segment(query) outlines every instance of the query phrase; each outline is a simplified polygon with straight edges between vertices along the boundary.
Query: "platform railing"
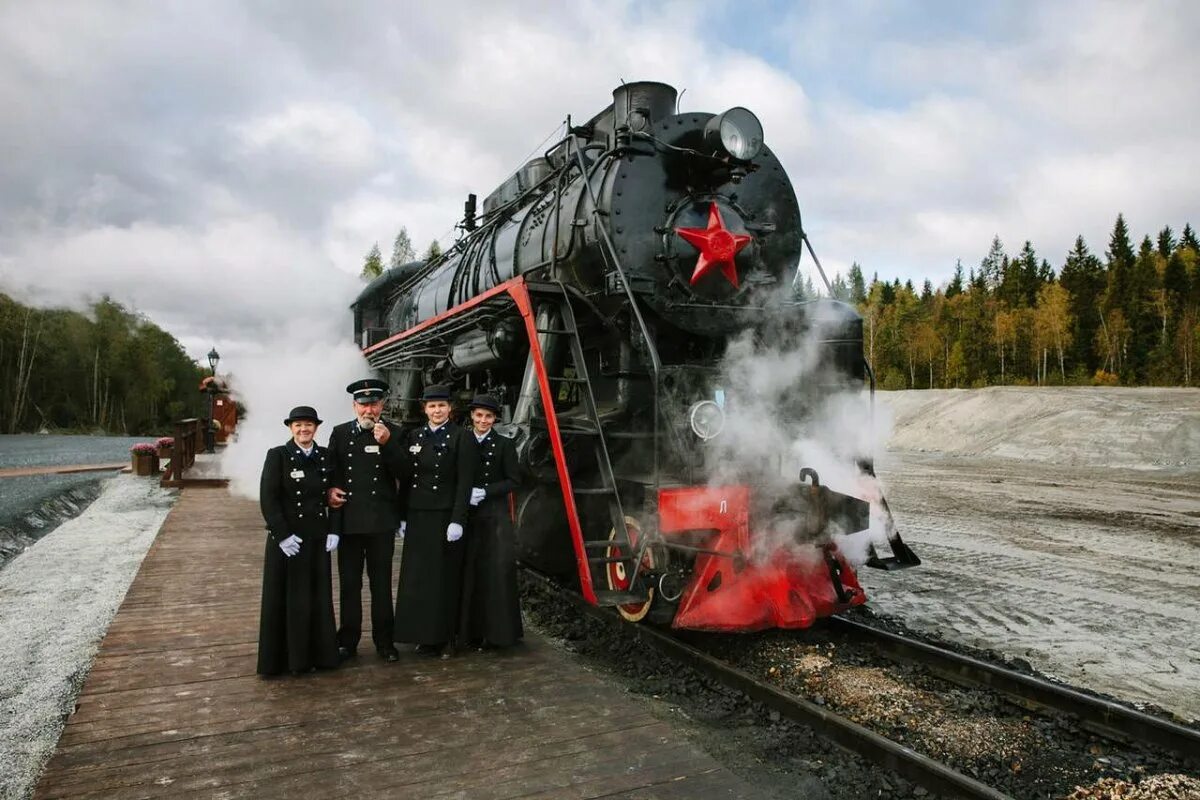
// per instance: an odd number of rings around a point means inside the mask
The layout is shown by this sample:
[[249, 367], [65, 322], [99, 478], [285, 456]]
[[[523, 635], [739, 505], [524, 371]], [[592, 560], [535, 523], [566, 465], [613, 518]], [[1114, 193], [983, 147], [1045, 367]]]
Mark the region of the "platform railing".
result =
[[194, 465], [197, 453], [203, 446], [203, 421], [195, 417], [175, 422], [174, 443], [171, 458], [160, 482], [161, 486], [177, 485], [184, 480], [184, 472]]

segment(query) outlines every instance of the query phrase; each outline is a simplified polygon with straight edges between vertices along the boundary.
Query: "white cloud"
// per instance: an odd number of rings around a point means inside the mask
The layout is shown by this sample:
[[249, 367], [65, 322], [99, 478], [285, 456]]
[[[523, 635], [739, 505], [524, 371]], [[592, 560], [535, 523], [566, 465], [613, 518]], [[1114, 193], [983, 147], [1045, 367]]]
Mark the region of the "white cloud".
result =
[[[14, 156], [0, 163], [0, 289], [54, 303], [106, 292], [164, 324], [200, 356], [213, 340], [248, 349], [298, 314], [321, 321], [334, 337], [345, 336], [361, 258], [374, 241], [387, 253], [402, 223], [419, 249], [451, 229], [467, 192], [485, 196], [571, 114], [577, 124], [603, 108], [619, 80], [662, 80], [684, 90], [681, 108], [714, 111], [745, 104], [762, 118], [768, 142], [792, 175], [810, 236], [830, 271], [844, 271], [853, 259], [886, 277], [948, 279], [957, 257], [972, 267], [997, 233], [1013, 251], [1027, 238], [1055, 264], [1080, 232], [1100, 251], [1117, 212], [1123, 210], [1137, 234], [1184, 223], [1199, 204], [1192, 132], [1200, 123], [1198, 10], [1182, 2], [1140, 4], [1030, 3], [999, 7], [973, 28], [933, 34], [909, 9], [881, 3], [760, 7], [763, 24], [731, 30], [711, 22], [733, 7], [724, 4], [592, 2], [553, 7], [531, 0], [514, 4], [364, 4], [328, 12], [316, 6], [265, 7], [228, 2], [183, 6], [9, 4], [0, 9], [0, 147]], [[774, 65], [764, 53], [777, 51], [792, 62]]]

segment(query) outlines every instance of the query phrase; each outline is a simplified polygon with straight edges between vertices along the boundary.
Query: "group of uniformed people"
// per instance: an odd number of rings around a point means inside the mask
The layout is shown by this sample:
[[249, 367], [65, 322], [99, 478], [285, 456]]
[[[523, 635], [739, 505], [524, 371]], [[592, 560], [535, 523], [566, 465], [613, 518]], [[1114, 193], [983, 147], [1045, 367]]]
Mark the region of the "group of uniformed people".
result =
[[[448, 658], [463, 646], [479, 649], [510, 646], [522, 638], [509, 496], [520, 480], [513, 442], [492, 430], [500, 409], [495, 397], [477, 394], [469, 407], [470, 419], [464, 427], [452, 422], [449, 387], [427, 386], [422, 399], [427, 423], [408, 430], [382, 418], [387, 383], [375, 378], [350, 383], [355, 418], [333, 428], [327, 448], [314, 443], [320, 420], [312, 406], [295, 407], [284, 422], [292, 434], [288, 443], [268, 450], [261, 477], [260, 502], [267, 529], [257, 672], [266, 675], [330, 668], [356, 655], [362, 632], [362, 574], [365, 567], [370, 587], [372, 638], [378, 655], [390, 663], [399, 659], [396, 643], [415, 644], [417, 652]], [[335, 628], [329, 553], [337, 551], [340, 592], [340, 626]], [[399, 581], [392, 606], [392, 563], [396, 539], [403, 541]]]

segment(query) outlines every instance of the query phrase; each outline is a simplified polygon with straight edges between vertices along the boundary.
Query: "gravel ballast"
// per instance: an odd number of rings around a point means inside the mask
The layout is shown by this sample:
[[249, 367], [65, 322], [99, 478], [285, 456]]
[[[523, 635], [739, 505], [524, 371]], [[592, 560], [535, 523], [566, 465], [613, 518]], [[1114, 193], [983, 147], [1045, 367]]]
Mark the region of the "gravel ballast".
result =
[[24, 798], [31, 795], [42, 766], [53, 752], [67, 716], [72, 710], [99, 643], [177, 495], [144, 478], [121, 476], [105, 481], [100, 496], [77, 518], [69, 520], [25, 550], [0, 571], [0, 773], [0, 798]]

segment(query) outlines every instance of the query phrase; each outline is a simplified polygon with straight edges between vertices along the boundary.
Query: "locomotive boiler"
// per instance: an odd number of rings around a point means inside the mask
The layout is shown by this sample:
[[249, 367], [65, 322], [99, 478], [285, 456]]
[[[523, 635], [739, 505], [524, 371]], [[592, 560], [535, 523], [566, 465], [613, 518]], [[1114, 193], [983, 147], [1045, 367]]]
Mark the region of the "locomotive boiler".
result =
[[[520, 559], [546, 571], [574, 575], [588, 601], [616, 607], [631, 622], [647, 618], [685, 628], [731, 630], [808, 626], [816, 619], [864, 602], [865, 595], [838, 541], [870, 530], [887, 506], [876, 492], [833, 491], [811, 466], [784, 464], [758, 464], [741, 472], [729, 470], [731, 415], [747, 413], [727, 370], [731, 341], [790, 339], [811, 341], [811, 381], [771, 402], [772, 413], [804, 418], [830, 393], [863, 393], [871, 377], [862, 352], [862, 320], [851, 306], [825, 298], [797, 298], [790, 289], [806, 242], [795, 192], [753, 112], [737, 106], [719, 114], [678, 111], [675, 88], [642, 81], [617, 87], [611, 104], [580, 126], [567, 120], [562, 138], [519, 169], [478, 205], [469, 196], [458, 241], [439, 257], [391, 268], [368, 285], [352, 305], [356, 338], [369, 362], [392, 386], [393, 413], [414, 420], [423, 384], [449, 383], [462, 399], [485, 389], [502, 401], [503, 432], [514, 437], [528, 480], [513, 503]], [[888, 569], [920, 563], [889, 524], [881, 537], [875, 530], [868, 563]], [[870, 459], [858, 458], [854, 469], [871, 478]]]

